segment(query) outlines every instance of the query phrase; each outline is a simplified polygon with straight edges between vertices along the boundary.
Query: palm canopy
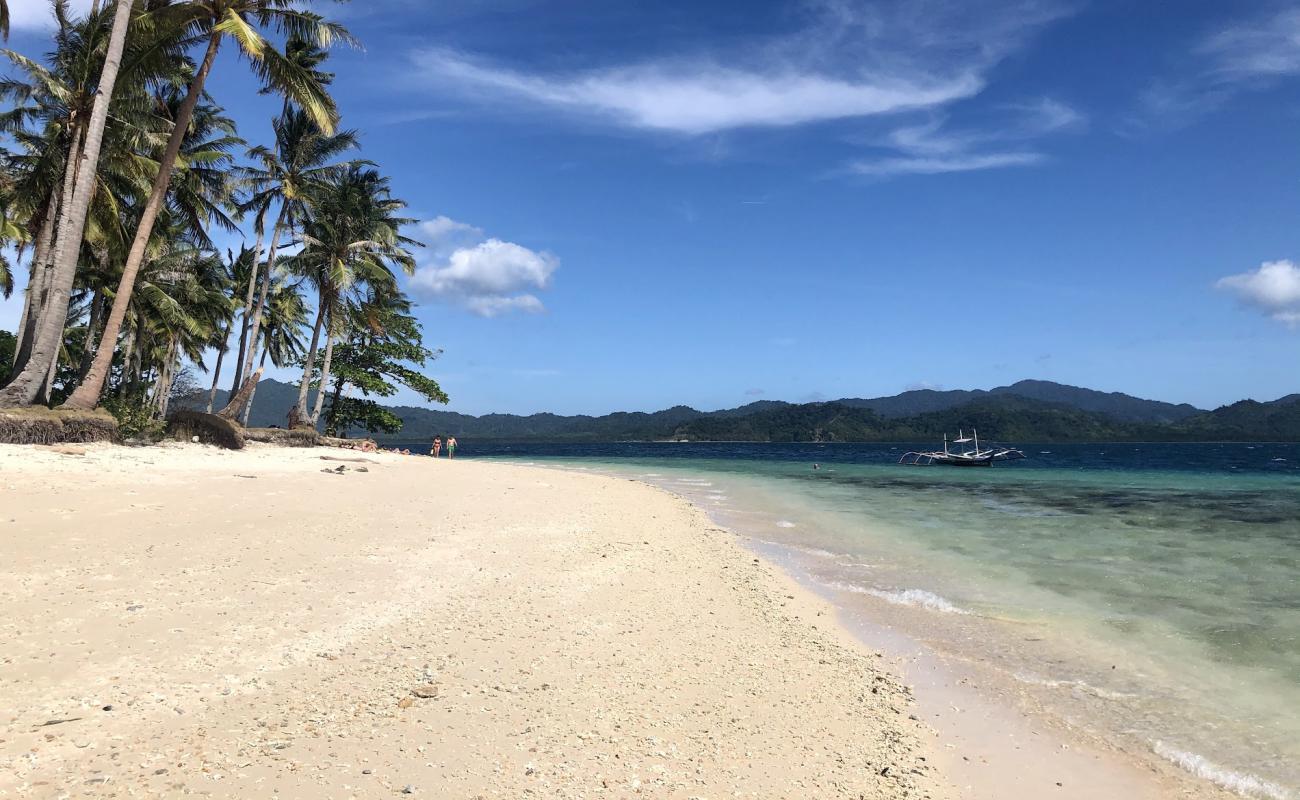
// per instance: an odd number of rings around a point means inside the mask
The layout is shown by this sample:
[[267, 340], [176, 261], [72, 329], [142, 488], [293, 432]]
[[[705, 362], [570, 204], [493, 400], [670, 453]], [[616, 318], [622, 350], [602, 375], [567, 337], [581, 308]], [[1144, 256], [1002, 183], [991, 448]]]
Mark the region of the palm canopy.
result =
[[294, 261], [302, 274], [315, 285], [322, 295], [333, 298], [357, 284], [395, 284], [393, 265], [410, 275], [415, 271], [415, 260], [407, 248], [424, 245], [400, 234], [401, 228], [417, 220], [396, 216], [407, 204], [391, 196], [389, 179], [367, 165], [352, 164], [325, 184], [314, 197], [310, 216], [306, 222], [302, 236], [304, 248]]
[[329, 133], [324, 132], [304, 110], [290, 106], [273, 124], [275, 143], [272, 147], [258, 146], [250, 149], [247, 157], [254, 163], [242, 171], [242, 180], [248, 196], [241, 206], [241, 211], [254, 213], [262, 219], [271, 205], [279, 201], [285, 205], [285, 224], [293, 224], [303, 213], [314, 189], [321, 189], [329, 181], [339, 176], [352, 165], [366, 162], [333, 163], [337, 158], [357, 146], [357, 134], [352, 130]]
[[354, 37], [340, 24], [325, 20], [321, 15], [299, 9], [301, 0], [187, 0], [173, 5], [161, 17], [184, 37], [197, 41], [207, 37], [212, 42], [228, 38], [238, 46], [241, 54], [248, 58], [255, 72], [268, 88], [283, 95], [306, 112], [324, 131], [332, 132], [338, 120], [337, 108], [320, 79], [321, 74], [303, 62], [277, 50], [265, 37], [264, 32], [275, 31], [291, 41], [326, 49], [337, 43], [360, 46]]

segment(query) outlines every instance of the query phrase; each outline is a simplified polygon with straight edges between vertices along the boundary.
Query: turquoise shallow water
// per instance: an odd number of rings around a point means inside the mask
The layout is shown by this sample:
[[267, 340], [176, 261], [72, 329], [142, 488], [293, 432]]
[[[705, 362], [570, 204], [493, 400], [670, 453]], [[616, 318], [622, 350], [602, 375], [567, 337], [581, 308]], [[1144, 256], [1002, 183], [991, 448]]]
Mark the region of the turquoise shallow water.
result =
[[944, 651], [994, 665], [1041, 707], [1130, 750], [1163, 759], [1245, 797], [1300, 798], [1300, 469], [1300, 447], [1293, 445], [1127, 445], [1030, 448], [1031, 466], [972, 470], [900, 467], [892, 462], [899, 450], [874, 445], [850, 452], [802, 445], [766, 451], [751, 445], [714, 446], [695, 455], [645, 446], [571, 454], [532, 445], [500, 455], [635, 476], [686, 495], [760, 548], [782, 547], [799, 570], [845, 608], [864, 607]]

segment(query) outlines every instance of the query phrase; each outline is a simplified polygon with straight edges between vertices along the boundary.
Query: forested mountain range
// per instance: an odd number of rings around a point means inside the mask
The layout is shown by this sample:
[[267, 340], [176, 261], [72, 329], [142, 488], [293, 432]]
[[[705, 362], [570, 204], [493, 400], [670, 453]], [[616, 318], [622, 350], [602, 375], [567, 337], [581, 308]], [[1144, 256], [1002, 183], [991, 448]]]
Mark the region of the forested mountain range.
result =
[[[1136, 440], [1153, 441], [1300, 441], [1300, 393], [1269, 402], [1246, 400], [1211, 411], [1113, 393], [1106, 393], [1044, 381], [1023, 381], [987, 391], [916, 390], [889, 397], [796, 404], [764, 400], [734, 409], [706, 412], [681, 405], [655, 412], [619, 412], [601, 416], [541, 414], [526, 415], [494, 414], [479, 416], [408, 406], [390, 408], [404, 423], [402, 431], [390, 439], [415, 440], [451, 435], [468, 439], [579, 441], [614, 441], [683, 439], [697, 441], [936, 441], [960, 428], [978, 428], [985, 439], [1009, 442], [1100, 441]], [[296, 386], [269, 379], [260, 383], [250, 424], [256, 426], [283, 425], [297, 394]]]

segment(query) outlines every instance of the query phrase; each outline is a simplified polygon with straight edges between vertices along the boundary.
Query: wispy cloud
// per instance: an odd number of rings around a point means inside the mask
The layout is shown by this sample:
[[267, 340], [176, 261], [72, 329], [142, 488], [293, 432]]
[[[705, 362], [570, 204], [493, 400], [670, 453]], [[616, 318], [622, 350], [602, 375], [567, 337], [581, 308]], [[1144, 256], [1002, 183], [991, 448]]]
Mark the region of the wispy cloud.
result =
[[412, 289], [419, 295], [459, 305], [480, 316], [492, 317], [515, 311], [538, 313], [546, 309], [534, 292], [549, 288], [554, 272], [559, 268], [559, 259], [554, 255], [495, 238], [485, 238], [484, 230], [440, 215], [419, 225], [419, 234], [432, 248], [435, 263], [420, 266], [411, 280]]
[[1056, 100], [1045, 98], [1034, 103], [1006, 106], [998, 110], [1008, 116], [997, 123], [978, 128], [952, 128], [942, 116], [924, 124], [898, 128], [876, 143], [880, 155], [853, 160], [847, 166], [847, 172], [864, 176], [883, 177], [911, 174], [927, 175], [1035, 165], [1047, 159], [1045, 154], [1027, 146], [1031, 141], [1050, 134], [1083, 128], [1085, 121], [1083, 115], [1069, 106]]
[[868, 5], [848, 0], [824, 0], [806, 5], [811, 9], [804, 26], [783, 36], [752, 39], [723, 51], [692, 52], [565, 70], [514, 66], [478, 55], [437, 47], [416, 51], [411, 57], [428, 83], [438, 91], [486, 101], [509, 99], [634, 129], [699, 136], [739, 128], [792, 126], [939, 108], [981, 92], [989, 70], [1037, 29], [1068, 12], [1066, 4], [1052, 0], [895, 0]]
[[1216, 282], [1215, 288], [1235, 294], [1242, 304], [1262, 312], [1271, 318], [1293, 327], [1300, 327], [1300, 267], [1288, 259], [1263, 263], [1258, 269], [1226, 277]]
[[1191, 76], [1172, 79], [1165, 77], [1154, 79], [1138, 96], [1138, 109], [1124, 121], [1120, 129], [1123, 133], [1141, 132], [1153, 129], [1179, 127], [1216, 110], [1238, 93], [1271, 87], [1279, 80], [1300, 75], [1300, 9], [1288, 8], [1241, 21], [1207, 34], [1189, 48], [1187, 56], [1192, 61]]

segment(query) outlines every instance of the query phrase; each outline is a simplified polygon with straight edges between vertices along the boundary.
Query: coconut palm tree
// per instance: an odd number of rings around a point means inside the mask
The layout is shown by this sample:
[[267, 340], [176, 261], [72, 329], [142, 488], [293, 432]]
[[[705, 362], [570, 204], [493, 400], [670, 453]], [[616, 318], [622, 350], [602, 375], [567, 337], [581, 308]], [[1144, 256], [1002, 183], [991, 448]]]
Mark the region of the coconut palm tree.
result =
[[[56, 229], [45, 307], [49, 312], [43, 314], [32, 341], [31, 356], [22, 370], [0, 393], [0, 405], [24, 405], [33, 402], [57, 362], [66, 316], [66, 308], [73, 282], [98, 168], [99, 157], [109, 108], [120, 66], [134, 0], [117, 0], [108, 46], [85, 128], [76, 130], [65, 169], [72, 179], [65, 182], [64, 203]], [[3, 29], [7, 37], [8, 6], [3, 9]], [[61, 13], [61, 3], [55, 7]]]
[[248, 152], [253, 165], [245, 170], [245, 179], [251, 195], [242, 208], [255, 213], [258, 221], [258, 236], [254, 249], [260, 261], [263, 221], [276, 202], [280, 207], [272, 232], [266, 266], [260, 276], [261, 289], [254, 304], [253, 283], [249, 283], [235, 375], [231, 393], [237, 391], [245, 375], [251, 372], [257, 348], [248, 344], [257, 342], [263, 309], [272, 279], [271, 265], [276, 263], [281, 235], [303, 217], [313, 190], [357, 161], [341, 164], [331, 163], [342, 154], [356, 147], [358, 138], [353, 130], [327, 134], [302, 110], [289, 105], [274, 123], [275, 143], [273, 147], [255, 147]]
[[[234, 309], [232, 297], [231, 317], [225, 321], [218, 339], [214, 339], [210, 346], [217, 348], [217, 358], [213, 368], [213, 375], [206, 408], [206, 413], [212, 413], [225, 355], [229, 350], [230, 340], [234, 327], [233, 313]], [[227, 270], [233, 286], [238, 287], [251, 280], [254, 275], [254, 251], [246, 246], [241, 248], [237, 257], [231, 250], [227, 252]]]
[[228, 37], [234, 41], [267, 85], [290, 98], [327, 132], [332, 131], [337, 120], [336, 106], [312, 72], [289, 60], [266, 40], [258, 28], [276, 30], [288, 36], [328, 47], [336, 40], [353, 41], [345, 29], [314, 14], [296, 9], [299, 0], [191, 0], [175, 5], [180, 10], [179, 29], [192, 36], [206, 36], [206, 51], [192, 80], [178, 114], [132, 244], [96, 356], [86, 379], [65, 403], [68, 408], [93, 408], [98, 402], [111, 365], [116, 342], [156, 219], [162, 208], [193, 111], [201, 96], [221, 45]]
[[316, 316], [296, 405], [290, 417], [290, 426], [315, 424], [315, 414], [308, 416], [307, 399], [316, 365], [322, 329], [326, 331], [325, 353], [320, 372], [320, 392], [328, 384], [333, 344], [342, 322], [336, 313], [348, 292], [362, 286], [395, 286], [396, 280], [391, 267], [396, 266], [409, 274], [414, 272], [415, 261], [407, 248], [422, 245], [401, 235], [401, 227], [415, 221], [396, 215], [406, 204], [390, 195], [389, 180], [368, 166], [352, 165], [340, 175], [326, 183], [315, 194], [302, 237], [304, 249], [292, 259], [294, 269], [317, 289]]
[[[308, 322], [308, 309], [299, 289], [299, 284], [281, 280], [273, 284], [269, 291], [261, 330], [261, 340], [259, 368], [264, 368], [268, 357], [274, 366], [284, 367], [302, 358], [303, 348], [302, 333]], [[257, 386], [253, 385], [243, 411], [242, 424], [248, 426]]]

